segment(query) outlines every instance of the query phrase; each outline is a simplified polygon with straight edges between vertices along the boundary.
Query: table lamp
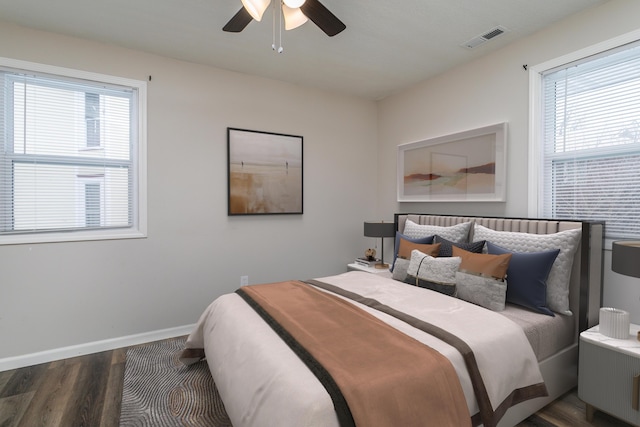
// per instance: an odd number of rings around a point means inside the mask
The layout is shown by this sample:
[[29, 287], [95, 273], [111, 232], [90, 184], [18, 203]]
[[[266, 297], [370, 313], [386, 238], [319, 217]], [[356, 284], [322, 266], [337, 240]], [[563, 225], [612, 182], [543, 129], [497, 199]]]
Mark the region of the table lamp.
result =
[[[640, 278], [640, 241], [616, 241], [612, 243], [612, 271], [623, 275]], [[625, 311], [612, 308], [605, 307], [600, 309], [600, 332], [604, 335], [619, 339], [624, 339], [628, 337], [629, 331], [629, 313]], [[640, 339], [640, 332], [637, 337]]]
[[620, 274], [633, 277], [640, 278], [640, 241], [616, 241], [612, 243], [612, 270]]
[[384, 237], [395, 237], [395, 224], [392, 222], [386, 222], [382, 221], [380, 222], [364, 222], [364, 236], [368, 237], [381, 238], [381, 247], [380, 262], [375, 265], [376, 268], [389, 268], [389, 264], [384, 263]]

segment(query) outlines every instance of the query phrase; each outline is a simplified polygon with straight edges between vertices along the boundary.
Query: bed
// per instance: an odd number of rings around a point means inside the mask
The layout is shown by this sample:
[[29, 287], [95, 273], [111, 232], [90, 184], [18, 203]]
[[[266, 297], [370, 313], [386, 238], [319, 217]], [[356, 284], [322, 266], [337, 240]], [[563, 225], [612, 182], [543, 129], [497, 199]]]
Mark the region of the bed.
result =
[[[187, 364], [205, 357], [234, 427], [267, 425], [294, 426], [386, 425], [385, 412], [407, 413], [407, 408], [418, 408], [414, 419], [405, 424], [421, 425], [434, 414], [467, 413], [469, 425], [514, 425], [577, 385], [578, 334], [596, 323], [601, 299], [603, 226], [602, 222], [545, 220], [414, 214], [396, 214], [396, 253], [407, 241], [425, 248], [454, 251], [457, 256], [431, 258], [417, 249], [395, 261], [392, 273], [378, 275], [355, 271], [311, 280], [267, 284], [217, 298], [201, 316], [185, 347], [182, 359]], [[366, 360], [381, 347], [402, 348], [406, 342], [420, 341], [419, 347], [433, 349], [438, 357], [445, 356], [456, 381], [447, 384], [439, 373], [434, 374], [443, 388], [423, 391], [435, 400], [427, 404], [411, 400], [423, 394], [408, 379], [424, 374], [396, 372], [396, 362], [380, 349], [380, 359], [385, 361], [379, 372], [372, 368], [361, 369], [363, 354], [342, 358], [356, 361], [350, 368], [332, 367], [328, 375], [322, 366], [338, 358], [326, 351], [329, 341], [355, 342], [364, 335], [368, 339], [354, 348], [381, 341], [367, 350]], [[483, 285], [490, 282], [503, 296], [503, 308], [494, 308], [495, 295], [485, 291], [474, 293], [479, 276], [459, 267], [462, 258], [468, 267], [471, 261], [509, 259], [512, 265], [535, 266], [543, 252], [548, 266], [545, 302], [541, 304], [537, 290], [529, 307], [504, 302], [505, 283], [482, 274]], [[442, 269], [454, 274], [455, 296], [423, 287], [421, 276]], [[295, 330], [300, 322], [278, 308], [290, 298], [301, 312], [314, 312], [313, 324], [300, 332]], [[357, 378], [367, 385], [369, 396], [341, 384], [342, 378], [358, 370], [376, 372], [375, 380]], [[345, 307], [346, 313], [325, 309], [332, 314], [324, 322], [338, 328], [328, 333], [309, 334], [323, 319], [316, 309], [326, 303]], [[319, 346], [309, 362], [305, 344]], [[390, 329], [390, 335], [367, 332], [368, 328]], [[381, 326], [359, 325], [360, 316]], [[349, 338], [349, 333], [346, 323], [359, 331]], [[508, 277], [515, 278], [521, 273], [513, 268]], [[438, 243], [423, 243], [435, 235]], [[369, 402], [370, 407], [361, 409], [360, 402]], [[449, 425], [465, 425], [456, 420]], [[289, 322], [294, 331], [287, 332]]]

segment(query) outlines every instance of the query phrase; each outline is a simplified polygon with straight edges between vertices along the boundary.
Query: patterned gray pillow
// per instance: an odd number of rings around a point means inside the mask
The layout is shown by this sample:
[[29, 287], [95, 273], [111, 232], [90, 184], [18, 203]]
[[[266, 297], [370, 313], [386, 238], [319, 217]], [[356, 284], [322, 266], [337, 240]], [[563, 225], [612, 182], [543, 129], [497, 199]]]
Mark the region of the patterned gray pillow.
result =
[[449, 257], [453, 256], [453, 246], [457, 246], [459, 248], [469, 252], [476, 253], [482, 253], [485, 245], [485, 241], [467, 242], [452, 242], [438, 235], [434, 235], [434, 242], [441, 244], [439, 253], [437, 257]]
[[411, 251], [411, 259], [407, 271], [407, 275], [405, 282], [411, 284], [440, 292], [447, 295], [452, 296], [456, 296], [456, 272], [458, 271], [461, 261], [460, 257], [435, 258], [416, 250]]
[[431, 225], [421, 225], [407, 219], [404, 230], [402, 234], [414, 239], [436, 235], [436, 234], [455, 243], [468, 242], [469, 232], [471, 228], [472, 222], [466, 222], [447, 227]]
[[507, 285], [506, 281], [496, 279], [468, 273], [456, 272], [456, 279], [457, 297], [464, 300], [481, 306], [493, 311], [501, 311], [505, 309]]
[[555, 312], [566, 315], [572, 315], [569, 306], [569, 282], [575, 253], [581, 238], [581, 228], [573, 229], [551, 234], [535, 234], [519, 232], [496, 231], [477, 224], [475, 225], [473, 241], [485, 240], [513, 252], [539, 252], [559, 249], [560, 251], [552, 267], [547, 280], [547, 306]]

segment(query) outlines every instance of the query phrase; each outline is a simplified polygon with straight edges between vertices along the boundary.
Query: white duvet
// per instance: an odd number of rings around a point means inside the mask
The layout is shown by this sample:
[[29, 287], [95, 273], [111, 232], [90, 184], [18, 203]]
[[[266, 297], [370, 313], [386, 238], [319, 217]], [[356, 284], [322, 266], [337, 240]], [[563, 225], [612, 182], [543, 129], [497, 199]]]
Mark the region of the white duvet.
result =
[[[258, 427], [271, 426], [286, 427], [319, 426], [326, 427], [339, 426], [330, 396], [304, 364], [238, 294], [227, 294], [218, 298], [205, 310], [187, 341], [186, 348], [204, 348], [209, 367], [228, 414], [234, 427]], [[434, 292], [368, 273], [355, 271], [339, 275], [316, 279], [370, 298], [454, 333], [472, 348], [494, 409], [514, 390], [543, 382], [534, 353], [521, 328], [513, 322], [498, 314], [472, 304]], [[470, 414], [477, 414], [478, 407], [467, 370], [461, 355], [455, 348], [395, 318], [360, 304], [353, 303], [399, 330], [442, 353], [451, 361], [460, 379], [465, 395]]]

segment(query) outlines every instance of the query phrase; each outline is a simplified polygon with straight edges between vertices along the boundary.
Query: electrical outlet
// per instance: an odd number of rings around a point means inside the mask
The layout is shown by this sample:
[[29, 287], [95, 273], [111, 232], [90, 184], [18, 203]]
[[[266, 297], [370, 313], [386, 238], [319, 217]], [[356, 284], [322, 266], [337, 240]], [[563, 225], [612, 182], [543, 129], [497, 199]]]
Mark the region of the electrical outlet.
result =
[[240, 279], [240, 286], [247, 286], [249, 282], [248, 280], [248, 276], [241, 276]]

